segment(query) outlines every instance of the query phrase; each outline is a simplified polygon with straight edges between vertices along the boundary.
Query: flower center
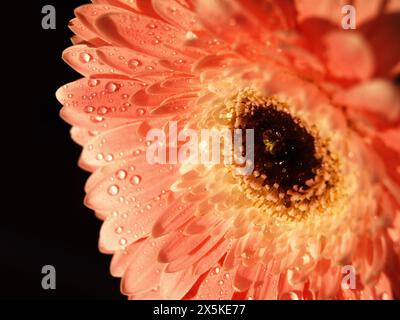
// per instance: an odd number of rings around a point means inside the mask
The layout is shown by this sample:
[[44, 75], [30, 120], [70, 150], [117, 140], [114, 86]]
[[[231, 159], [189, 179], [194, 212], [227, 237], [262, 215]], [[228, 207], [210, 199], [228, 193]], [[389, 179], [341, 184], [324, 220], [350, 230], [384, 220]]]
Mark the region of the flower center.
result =
[[[339, 197], [341, 180], [339, 173], [340, 163], [338, 156], [330, 150], [330, 142], [320, 136], [317, 125], [311, 125], [297, 115], [295, 108], [281, 101], [277, 98], [265, 96], [252, 89], [246, 89], [224, 102], [225, 108], [220, 115], [219, 119], [226, 119], [226, 123], [231, 129], [254, 130], [254, 169], [252, 174], [237, 176], [231, 171], [245, 196], [252, 201], [254, 207], [258, 207], [259, 217], [279, 217], [286, 221], [300, 221], [309, 216], [319, 215], [325, 213], [327, 207], [333, 206]], [[244, 135], [241, 150], [243, 157], [247, 145]]]
[[274, 105], [257, 105], [245, 109], [236, 119], [235, 127], [242, 129], [254, 129], [254, 167], [256, 174], [265, 178], [261, 184], [277, 188], [282, 192], [286, 192], [290, 189], [299, 188], [308, 189], [307, 181], [314, 178], [317, 170], [321, 167], [322, 160], [317, 158], [314, 137], [303, 127], [298, 119], [292, 117], [287, 111], [277, 109]]

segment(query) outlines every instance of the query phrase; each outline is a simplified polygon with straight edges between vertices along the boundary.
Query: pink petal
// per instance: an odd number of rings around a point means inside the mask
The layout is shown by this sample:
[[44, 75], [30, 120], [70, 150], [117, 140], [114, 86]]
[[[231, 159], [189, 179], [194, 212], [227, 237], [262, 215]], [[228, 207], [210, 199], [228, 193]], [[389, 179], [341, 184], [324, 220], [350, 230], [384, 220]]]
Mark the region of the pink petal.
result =
[[184, 30], [192, 31], [203, 30], [202, 25], [197, 21], [196, 16], [193, 12], [186, 7], [182, 5], [179, 1], [171, 0], [152, 0], [153, 7], [160, 17], [171, 24]]
[[184, 31], [179, 30], [172, 26], [161, 21], [132, 13], [116, 14], [111, 13], [100, 16], [96, 21], [96, 26], [102, 36], [108, 41], [114, 45], [133, 49], [153, 57], [157, 57], [171, 62], [178, 61], [184, 61], [189, 64], [193, 63], [193, 57], [197, 58], [201, 56], [201, 52], [197, 52], [194, 50], [182, 49], [185, 36]]
[[129, 210], [134, 205], [140, 204], [143, 205], [149, 201], [163, 195], [168, 191], [170, 186], [176, 179], [176, 168], [174, 167], [159, 165], [150, 165], [142, 157], [141, 159], [124, 162], [111, 167], [110, 172], [104, 172], [103, 178], [96, 178], [101, 181], [94, 185], [90, 184], [93, 188], [89, 190], [85, 198], [85, 204], [92, 209], [100, 211], [118, 211]]
[[398, 127], [396, 128], [392, 128], [379, 133], [380, 138], [382, 139], [387, 146], [396, 151], [400, 154], [400, 146], [399, 142], [400, 138], [400, 128]]
[[236, 272], [234, 279], [234, 285], [233, 283], [235, 290], [236, 290], [240, 292], [247, 291], [256, 279], [259, 267], [258, 265], [244, 266], [246, 265], [240, 264]]
[[208, 239], [209, 235], [207, 234], [202, 234], [194, 236], [184, 236], [179, 231], [175, 232], [176, 236], [174, 239], [168, 242], [161, 248], [159, 253], [158, 260], [163, 263], [167, 263], [173, 261], [181, 256], [189, 253], [193, 250], [198, 246]]
[[133, 256], [130, 264], [123, 276], [121, 284], [121, 290], [124, 294], [133, 295], [156, 289], [159, 285], [164, 266], [157, 262], [158, 249], [170, 238], [166, 237], [155, 239], [150, 237], [143, 241], [140, 247]]
[[188, 268], [193, 265], [197, 262], [203, 259], [203, 257], [214, 249], [218, 248], [221, 243], [225, 242], [225, 239], [223, 238], [224, 234], [214, 235], [205, 239], [204, 241], [197, 246], [191, 251], [187, 254], [182, 256], [171, 262], [167, 264], [166, 272], [175, 272], [183, 269]]
[[133, 105], [129, 101], [131, 96], [143, 89], [143, 84], [138, 81], [114, 79], [86, 79], [84, 78], [68, 84], [60, 88], [56, 93], [57, 99], [67, 108], [73, 113], [76, 113], [84, 119], [103, 125], [104, 121], [95, 120], [97, 119], [112, 120], [109, 118], [120, 118], [119, 123], [133, 122], [131, 121], [145, 118], [148, 113], [146, 107], [142, 105]]
[[154, 200], [142, 205], [142, 208], [133, 208], [129, 210], [118, 213], [115, 215], [110, 215], [104, 222], [101, 228], [100, 234], [99, 247], [102, 252], [112, 252], [130, 245], [140, 239], [149, 236], [154, 223], [166, 206], [166, 201], [162, 200], [155, 201]]
[[341, 79], [352, 80], [365, 80], [371, 77], [375, 69], [374, 57], [367, 41], [362, 35], [354, 32], [340, 31], [329, 32], [324, 38], [323, 42], [326, 48], [325, 54], [326, 56], [328, 70], [333, 77]]
[[169, 206], [163, 213], [155, 223], [153, 227], [152, 234], [155, 237], [159, 237], [168, 233], [174, 231], [178, 230], [181, 226], [194, 216], [195, 206], [192, 204], [184, 203], [181, 198], [177, 198], [172, 204], [171, 202]]
[[[128, 124], [105, 132], [96, 136], [85, 145], [81, 155], [80, 162], [81, 166], [89, 168], [96, 168], [123, 159], [136, 157], [142, 155], [142, 159], [145, 156], [146, 144], [145, 139], [141, 138], [138, 134], [142, 124], [141, 122], [136, 122], [134, 123]], [[141, 160], [145, 161], [146, 159]]]
[[160, 64], [157, 59], [136, 51], [132, 49], [108, 46], [102, 46], [96, 50], [98, 57], [106, 64], [116, 70], [121, 71], [121, 74], [128, 75], [131, 77], [137, 77], [149, 71], [155, 72], [153, 71], [162, 72], [168, 70]]
[[377, 63], [376, 70], [377, 75], [385, 76], [389, 74], [390, 72], [400, 60], [400, 44], [398, 40], [398, 35], [400, 32], [400, 25], [399, 21], [400, 17], [400, 12], [398, 11], [394, 13], [381, 15], [375, 19], [370, 21], [361, 27], [360, 29], [364, 34], [372, 49], [374, 54], [374, 58]]
[[171, 273], [163, 273], [161, 278], [160, 285], [159, 289], [162, 296], [172, 300], [176, 300], [181, 299], [185, 296], [196, 282], [198, 277], [193, 274], [193, 268], [188, 268], [179, 272]]
[[[83, 5], [79, 7], [74, 10], [75, 15], [82, 25], [89, 29], [91, 31], [99, 36], [99, 34], [95, 26], [95, 22], [97, 18], [103, 14], [110, 13], [108, 12], [121, 13], [126, 12], [125, 10], [118, 7], [100, 4], [86, 4], [88, 5]], [[102, 39], [103, 41], [106, 39]]]
[[89, 141], [95, 136], [92, 132], [87, 130], [88, 129], [83, 129], [75, 126], [71, 128], [70, 132], [72, 140], [78, 144], [82, 146], [86, 144]]
[[246, 46], [251, 47], [255, 50], [260, 50], [260, 42], [258, 41], [260, 36], [259, 28], [260, 24], [250, 17], [249, 13], [244, 11], [242, 7], [236, 2], [221, 0], [200, 1], [196, 0], [196, 10], [201, 23], [206, 27], [209, 32], [214, 34], [221, 39], [231, 44], [240, 45], [246, 42]]
[[366, 114], [371, 114], [386, 122], [394, 122], [398, 120], [400, 116], [400, 93], [399, 89], [389, 82], [385, 80], [376, 79], [368, 82], [357, 85], [346, 91], [339, 92], [335, 95], [334, 99], [336, 103], [344, 105]]
[[143, 239], [142, 241], [138, 241], [130, 245], [125, 249], [119, 250], [114, 253], [111, 263], [110, 268], [111, 275], [115, 277], [122, 277], [126, 271], [132, 259], [141, 247], [143, 243]]
[[207, 214], [206, 215], [197, 217], [190, 223], [186, 226], [184, 230], [184, 234], [189, 235], [199, 234], [204, 232], [215, 226], [217, 223], [221, 221], [221, 217], [214, 213], [215, 212], [211, 212]]
[[233, 278], [236, 270], [228, 271], [224, 270], [218, 263], [207, 275], [204, 279], [199, 286], [197, 293], [193, 299], [204, 300], [214, 300], [218, 299], [223, 300], [227, 300], [232, 298], [234, 292], [233, 283]]
[[231, 241], [227, 240], [223, 241], [221, 241], [207, 253], [199, 261], [195, 263], [194, 272], [195, 274], [200, 275], [211, 269], [213, 265], [215, 265], [226, 253], [231, 245]]
[[278, 288], [279, 274], [272, 274], [271, 269], [273, 262], [266, 267], [265, 265], [260, 266], [259, 272], [255, 281], [253, 285], [253, 291], [254, 299], [261, 300], [276, 300], [278, 297]]
[[307, 0], [295, 0], [298, 16], [299, 21], [303, 21], [310, 18], [320, 18], [328, 20], [336, 24], [340, 23], [343, 16], [341, 12], [341, 8], [346, 4], [349, 4], [344, 0], [335, 1], [327, 0], [322, 0], [315, 2]]
[[120, 77], [127, 76], [117, 72], [111, 67], [105, 64], [98, 55], [95, 48], [91, 48], [84, 45], [75, 45], [65, 50], [62, 57], [66, 63], [70, 65], [74, 69], [78, 72], [87, 77], [93, 76], [102, 77], [107, 77], [112, 78], [119, 75]]
[[93, 132], [100, 132], [109, 129], [117, 127], [127, 123], [127, 119], [123, 118], [106, 118], [102, 116], [97, 115], [82, 117], [82, 112], [69, 106], [64, 106], [60, 111], [60, 117], [66, 122], [74, 126], [84, 128]]
[[96, 46], [106, 45], [107, 43], [101, 39], [99, 38], [97, 34], [86, 27], [78, 18], [73, 18], [69, 23], [69, 27], [80, 40], [81, 42], [84, 41], [91, 44], [91, 45]]

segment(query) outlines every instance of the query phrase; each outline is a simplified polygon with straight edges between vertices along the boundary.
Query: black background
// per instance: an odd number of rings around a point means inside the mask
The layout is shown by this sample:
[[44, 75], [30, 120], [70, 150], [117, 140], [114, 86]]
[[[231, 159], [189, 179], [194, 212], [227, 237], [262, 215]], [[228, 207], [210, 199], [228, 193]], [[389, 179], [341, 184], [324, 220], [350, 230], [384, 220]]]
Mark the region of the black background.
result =
[[[61, 52], [69, 46], [72, 33], [68, 28], [68, 21], [73, 18], [73, 8], [86, 3], [90, 0], [27, 0], [13, 2], [12, 7], [3, 7], [1, 15], [1, 62], [2, 76], [0, 96], [2, 137], [2, 158], [6, 160], [1, 175], [2, 205], [0, 225], [0, 298], [11, 299], [19, 298], [34, 299], [124, 299], [119, 290], [119, 279], [113, 278], [109, 272], [110, 256], [101, 254], [98, 250], [98, 238], [101, 222], [82, 204], [84, 195], [83, 186], [89, 174], [76, 167], [81, 148], [72, 142], [69, 134], [70, 126], [63, 122], [58, 115], [61, 106], [55, 98], [55, 91], [64, 84], [81, 77], [61, 60]], [[56, 30], [43, 30], [41, 26], [42, 15], [41, 10], [44, 5], [53, 5], [56, 9]], [[41, 270], [44, 265], [53, 265], [56, 269], [56, 290], [43, 290], [41, 286], [42, 275]]]

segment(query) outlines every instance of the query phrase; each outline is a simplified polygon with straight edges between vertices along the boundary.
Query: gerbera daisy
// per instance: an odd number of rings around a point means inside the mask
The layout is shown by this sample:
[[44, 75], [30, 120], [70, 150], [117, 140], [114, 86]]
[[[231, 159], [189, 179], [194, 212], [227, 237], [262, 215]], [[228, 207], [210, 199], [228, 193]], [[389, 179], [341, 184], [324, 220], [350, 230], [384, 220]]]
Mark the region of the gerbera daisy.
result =
[[[357, 29], [344, 30], [341, 23], [343, 1], [267, 0], [93, 0], [93, 4], [78, 7], [69, 26], [75, 34], [72, 47], [65, 50], [63, 59], [85, 77], [59, 89], [56, 96], [63, 105], [61, 117], [72, 125], [71, 137], [83, 147], [79, 165], [93, 173], [87, 182], [85, 203], [104, 221], [100, 234], [99, 248], [102, 252], [112, 254], [111, 274], [122, 278], [121, 291], [133, 299], [387, 299], [400, 298], [400, 213], [400, 147], [400, 99], [397, 79], [400, 68], [400, 42], [395, 40], [400, 31], [400, 1], [354, 1]], [[162, 128], [168, 137], [171, 120], [181, 130], [192, 129], [254, 130], [254, 169], [250, 175], [237, 175], [238, 164], [221, 162], [211, 165], [187, 162], [149, 163], [145, 153], [151, 142], [145, 137], [151, 129]], [[353, 272], [355, 287], [343, 287], [344, 267], [350, 267]], [[162, 149], [180, 148], [167, 139]]]

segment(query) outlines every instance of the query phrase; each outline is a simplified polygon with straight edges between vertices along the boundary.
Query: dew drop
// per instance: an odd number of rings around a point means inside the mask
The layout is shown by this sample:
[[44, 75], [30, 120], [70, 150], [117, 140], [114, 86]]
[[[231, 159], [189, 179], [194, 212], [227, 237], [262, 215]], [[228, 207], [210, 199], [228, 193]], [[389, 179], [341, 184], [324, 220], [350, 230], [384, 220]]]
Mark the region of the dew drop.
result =
[[84, 108], [84, 112], [89, 113], [93, 113], [95, 110], [96, 109], [92, 106], [87, 106]]
[[109, 109], [105, 106], [100, 107], [97, 111], [98, 114], [100, 115], [104, 115], [108, 113], [109, 111]]
[[132, 59], [128, 61], [128, 66], [133, 69], [135, 69], [141, 65], [142, 65], [142, 62], [140, 60], [136, 59]]
[[113, 161], [114, 157], [112, 154], [108, 154], [105, 158], [106, 161], [109, 162]]
[[176, 14], [177, 12], [177, 8], [175, 7], [168, 7], [168, 11], [172, 14]]
[[79, 57], [80, 61], [83, 63], [87, 63], [91, 61], [92, 60], [92, 56], [89, 54], [85, 52], [82, 52]]
[[119, 241], [119, 243], [121, 246], [125, 246], [127, 244], [127, 240], [125, 238], [121, 238]]
[[119, 187], [116, 185], [111, 185], [108, 189], [108, 193], [112, 196], [116, 196], [119, 192]]
[[116, 92], [119, 88], [118, 84], [117, 84], [113, 82], [108, 82], [110, 83], [107, 83], [105, 88], [108, 93], [112, 93]]
[[93, 87], [97, 86], [100, 82], [99, 80], [95, 79], [90, 79], [88, 82], [88, 86]]
[[185, 38], [190, 41], [196, 40], [198, 38], [196, 34], [191, 31], [189, 31], [185, 34]]
[[136, 175], [132, 177], [131, 182], [131, 183], [135, 185], [139, 185], [141, 181], [141, 177], [137, 175]]
[[98, 116], [93, 116], [95, 117], [91, 117], [92, 122], [97, 123], [104, 121], [104, 117]]
[[121, 169], [122, 170], [118, 170], [116, 174], [116, 175], [119, 180], [123, 180], [127, 177], [127, 173], [126, 171]]
[[115, 229], [115, 231], [117, 234], [121, 234], [123, 231], [123, 227], [119, 226]]
[[147, 23], [147, 27], [150, 29], [156, 29], [157, 27], [158, 26], [153, 23], [149, 23], [148, 25]]
[[146, 110], [143, 108], [138, 108], [136, 111], [137, 115], [142, 116], [146, 113]]

